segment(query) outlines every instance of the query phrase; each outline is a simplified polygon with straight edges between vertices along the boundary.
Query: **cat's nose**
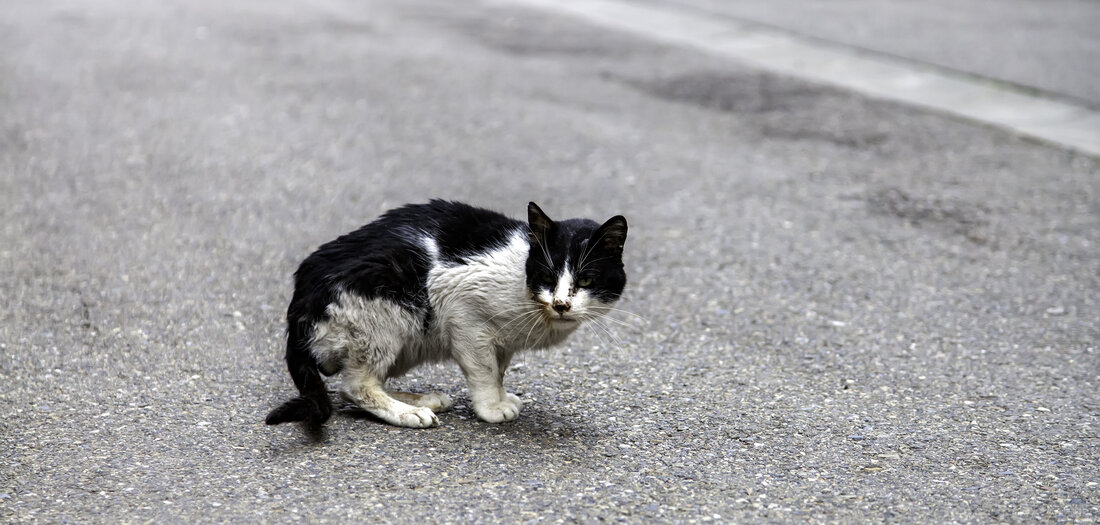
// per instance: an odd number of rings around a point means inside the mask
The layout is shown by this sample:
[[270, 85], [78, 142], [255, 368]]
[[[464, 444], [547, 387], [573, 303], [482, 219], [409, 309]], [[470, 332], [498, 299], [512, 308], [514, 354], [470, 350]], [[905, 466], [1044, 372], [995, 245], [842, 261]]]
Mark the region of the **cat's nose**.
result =
[[554, 302], [552, 306], [553, 309], [561, 315], [569, 310], [571, 305], [567, 302]]

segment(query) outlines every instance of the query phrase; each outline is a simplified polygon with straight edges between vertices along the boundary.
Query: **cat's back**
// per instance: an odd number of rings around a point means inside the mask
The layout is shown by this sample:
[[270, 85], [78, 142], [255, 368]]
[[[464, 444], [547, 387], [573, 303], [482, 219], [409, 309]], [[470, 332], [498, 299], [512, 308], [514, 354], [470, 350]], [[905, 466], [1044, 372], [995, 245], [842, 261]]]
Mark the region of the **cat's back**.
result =
[[497, 212], [454, 201], [433, 200], [425, 204], [410, 204], [388, 211], [372, 222], [323, 245], [307, 258], [305, 262], [324, 263], [346, 263], [392, 256], [430, 256], [425, 251], [425, 239], [432, 241], [439, 251], [439, 256], [448, 262], [460, 262], [464, 257], [483, 252], [507, 243], [512, 234], [525, 224]]
[[507, 245], [517, 231], [526, 228], [526, 224], [497, 212], [453, 201], [434, 200], [426, 204], [406, 206], [393, 211], [399, 216], [420, 225], [420, 231], [428, 237], [435, 253], [430, 254], [444, 264], [462, 264], [470, 259]]
[[428, 274], [435, 265], [459, 265], [502, 246], [506, 246], [519, 230], [526, 228], [526, 224], [493, 211], [454, 201], [433, 200], [423, 204], [411, 204], [390, 210], [371, 223], [322, 245], [301, 263], [295, 275], [296, 298], [312, 304], [300, 304], [316, 316], [323, 312], [337, 290], [352, 292], [364, 298], [385, 297], [410, 306], [424, 307]]

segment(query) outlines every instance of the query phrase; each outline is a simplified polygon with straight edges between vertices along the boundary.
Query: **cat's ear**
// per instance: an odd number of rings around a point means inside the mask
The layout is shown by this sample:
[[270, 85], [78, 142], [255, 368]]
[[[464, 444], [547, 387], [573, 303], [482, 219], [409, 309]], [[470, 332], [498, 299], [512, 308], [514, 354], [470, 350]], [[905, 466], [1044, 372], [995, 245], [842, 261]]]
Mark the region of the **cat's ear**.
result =
[[536, 203], [530, 202], [528, 208], [528, 212], [531, 241], [534, 242], [543, 243], [552, 226], [553, 222], [541, 209]]
[[621, 255], [627, 235], [627, 222], [624, 216], [618, 215], [608, 220], [596, 230], [592, 237], [599, 245], [600, 248], [608, 252]]

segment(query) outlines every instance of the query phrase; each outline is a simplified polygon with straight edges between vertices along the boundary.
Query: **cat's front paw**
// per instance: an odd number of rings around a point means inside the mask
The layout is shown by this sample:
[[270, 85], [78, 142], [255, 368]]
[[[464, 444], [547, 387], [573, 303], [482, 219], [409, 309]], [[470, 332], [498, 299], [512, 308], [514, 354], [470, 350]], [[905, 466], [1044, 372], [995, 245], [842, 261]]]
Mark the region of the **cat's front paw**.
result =
[[486, 422], [497, 423], [514, 420], [519, 415], [522, 404], [515, 404], [509, 400], [504, 401], [496, 401], [479, 404], [475, 404], [474, 409], [478, 417]]
[[505, 396], [501, 403], [508, 403], [513, 405], [518, 413], [522, 410], [523, 404], [522, 400], [516, 395], [511, 393], [505, 392], [504, 395]]
[[426, 428], [439, 425], [439, 421], [436, 415], [430, 408], [424, 407], [409, 407], [411, 410], [396, 413], [390, 422], [398, 426], [413, 428]]
[[450, 410], [453, 405], [452, 399], [446, 393], [432, 393], [430, 394], [424, 394], [421, 398], [419, 405], [428, 408], [436, 413], [444, 412]]

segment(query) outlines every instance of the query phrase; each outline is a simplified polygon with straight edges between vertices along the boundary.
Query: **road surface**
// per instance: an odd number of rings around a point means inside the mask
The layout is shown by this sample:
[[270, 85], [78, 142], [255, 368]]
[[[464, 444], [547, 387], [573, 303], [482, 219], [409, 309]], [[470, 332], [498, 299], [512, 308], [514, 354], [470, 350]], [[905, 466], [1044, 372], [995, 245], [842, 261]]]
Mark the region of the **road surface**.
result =
[[[71, 2], [11, 1], [0, 11], [0, 374], [0, 517], [4, 522], [368, 522], [372, 523], [659, 522], [1094, 522], [1100, 518], [1100, 364], [1097, 353], [1100, 282], [1100, 160], [994, 128], [745, 67], [720, 57], [508, 3], [416, 1]], [[433, 197], [458, 199], [520, 216], [531, 199], [555, 217], [626, 215], [632, 228], [625, 252], [630, 282], [618, 321], [579, 333], [563, 348], [520, 356], [505, 383], [526, 401], [518, 421], [492, 426], [474, 418], [457, 366], [435, 365], [397, 381], [399, 388], [447, 391], [458, 403], [437, 428], [419, 431], [387, 427], [345, 406], [318, 436], [291, 425], [265, 427], [263, 415], [294, 392], [281, 360], [282, 318], [296, 264], [315, 247], [394, 206]]]

